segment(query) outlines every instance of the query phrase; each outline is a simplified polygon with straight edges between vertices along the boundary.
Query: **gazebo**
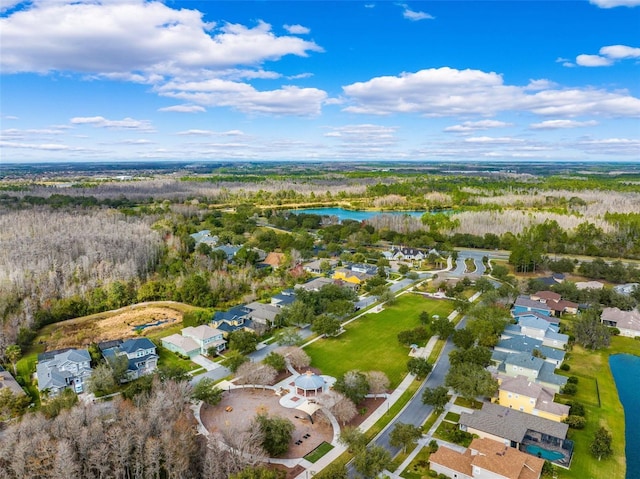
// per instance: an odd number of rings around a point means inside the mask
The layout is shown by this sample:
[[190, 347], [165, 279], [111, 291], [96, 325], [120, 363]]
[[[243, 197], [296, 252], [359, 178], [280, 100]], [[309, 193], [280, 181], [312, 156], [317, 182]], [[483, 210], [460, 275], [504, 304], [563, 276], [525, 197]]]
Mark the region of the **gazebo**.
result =
[[323, 392], [326, 383], [324, 379], [310, 371], [308, 371], [304, 374], [302, 374], [296, 378], [294, 382], [296, 389], [296, 394], [300, 394], [306, 397], [309, 392], [313, 393], [314, 395]]

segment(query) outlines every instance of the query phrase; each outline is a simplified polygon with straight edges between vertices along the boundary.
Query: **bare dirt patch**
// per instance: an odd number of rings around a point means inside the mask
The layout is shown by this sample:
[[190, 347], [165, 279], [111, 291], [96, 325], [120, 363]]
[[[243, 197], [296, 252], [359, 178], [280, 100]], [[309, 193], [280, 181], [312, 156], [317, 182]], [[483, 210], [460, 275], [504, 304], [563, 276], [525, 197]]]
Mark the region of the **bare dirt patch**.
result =
[[[272, 390], [250, 389], [238, 389], [225, 392], [222, 402], [215, 406], [202, 405], [201, 418], [205, 427], [212, 433], [220, 432], [231, 427], [243, 429], [248, 426], [255, 416], [260, 413], [279, 416], [291, 420], [295, 427], [288, 452], [281, 458], [300, 458], [307, 454], [320, 445], [324, 441], [331, 443], [333, 436], [333, 429], [328, 420], [321, 411], [314, 413], [313, 425], [306, 414], [294, 408], [285, 408], [279, 404], [279, 397]], [[295, 443], [302, 440], [300, 444]]]
[[[124, 339], [147, 335], [152, 332], [174, 326], [182, 322], [183, 313], [173, 308], [161, 306], [131, 306], [117, 311], [112, 314], [86, 317], [63, 322], [51, 326], [52, 330], [45, 336], [46, 350], [54, 350], [71, 347], [86, 347], [92, 343], [118, 339]], [[139, 332], [135, 331], [134, 327], [155, 323], [162, 323], [157, 325], [148, 327]]]

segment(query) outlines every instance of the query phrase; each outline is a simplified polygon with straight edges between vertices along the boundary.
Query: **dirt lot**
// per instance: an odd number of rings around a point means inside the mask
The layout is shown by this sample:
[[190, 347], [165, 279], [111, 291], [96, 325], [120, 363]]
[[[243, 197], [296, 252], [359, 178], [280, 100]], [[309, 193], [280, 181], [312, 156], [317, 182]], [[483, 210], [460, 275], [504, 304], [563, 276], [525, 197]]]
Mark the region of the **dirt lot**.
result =
[[[282, 407], [279, 403], [279, 397], [271, 390], [249, 389], [235, 389], [224, 394], [222, 402], [216, 406], [203, 406], [201, 413], [202, 422], [209, 431], [213, 432], [220, 431], [232, 425], [236, 427], [249, 424], [256, 415], [262, 412], [283, 417], [291, 420], [295, 426], [289, 451], [282, 458], [299, 458], [309, 453], [324, 441], [331, 443], [333, 436], [333, 429], [321, 411], [314, 413], [314, 425], [309, 421], [307, 415], [296, 409]], [[299, 446], [294, 443], [299, 440], [303, 440]], [[232, 411], [226, 412], [227, 407], [231, 407]], [[307, 434], [311, 435], [307, 439], [303, 438]]]
[[[174, 326], [182, 322], [183, 312], [168, 306], [139, 305], [123, 308], [115, 312], [97, 315], [66, 321], [49, 326], [46, 336], [46, 350], [54, 350], [69, 347], [85, 347], [92, 343], [116, 339], [125, 339], [138, 336], [145, 336], [150, 332]], [[160, 321], [164, 323], [143, 329], [140, 334], [135, 331], [133, 327]]]

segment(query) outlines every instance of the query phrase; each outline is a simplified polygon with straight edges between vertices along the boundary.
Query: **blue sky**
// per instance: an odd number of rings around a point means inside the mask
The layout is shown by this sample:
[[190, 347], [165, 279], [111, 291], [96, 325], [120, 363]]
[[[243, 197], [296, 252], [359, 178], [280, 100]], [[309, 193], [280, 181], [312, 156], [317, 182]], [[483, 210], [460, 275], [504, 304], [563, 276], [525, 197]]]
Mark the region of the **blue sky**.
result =
[[640, 161], [640, 0], [542, 1], [272, 1], [0, 0], [0, 161], [221, 160], [410, 160], [429, 161], [501, 160], [542, 161], [597, 160]]

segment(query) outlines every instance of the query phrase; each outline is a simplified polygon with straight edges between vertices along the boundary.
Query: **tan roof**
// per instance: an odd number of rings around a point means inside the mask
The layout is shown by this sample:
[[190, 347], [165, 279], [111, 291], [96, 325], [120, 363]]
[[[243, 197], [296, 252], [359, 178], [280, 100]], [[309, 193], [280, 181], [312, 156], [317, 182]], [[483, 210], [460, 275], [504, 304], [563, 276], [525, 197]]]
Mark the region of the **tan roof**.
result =
[[557, 293], [550, 291], [540, 291], [536, 293], [531, 295], [531, 299], [535, 300], [554, 301], [558, 301], [561, 299], [561, 295]]
[[472, 476], [472, 458], [469, 450], [465, 451], [465, 453], [461, 453], [444, 446], [440, 446], [436, 452], [431, 454], [429, 459], [431, 463], [439, 464], [449, 469], [459, 472], [468, 476]]
[[277, 267], [281, 265], [285, 259], [285, 255], [283, 253], [271, 252], [269, 252], [263, 262], [263, 263], [271, 265], [273, 267]]
[[206, 325], [200, 325], [196, 327], [187, 327], [182, 330], [182, 335], [190, 337], [195, 339], [204, 340], [223, 334], [222, 331], [219, 330]]
[[463, 454], [444, 446], [439, 447], [437, 451], [430, 456], [430, 462], [449, 468], [469, 477], [473, 477], [473, 467], [478, 467], [497, 475], [511, 479], [539, 479], [544, 464], [544, 460], [519, 451], [494, 440], [475, 438]]
[[481, 439], [475, 438], [468, 448], [472, 451], [473, 465], [511, 479], [537, 479], [540, 477], [544, 460], [519, 451], [496, 441], [487, 438]]
[[568, 415], [570, 407], [565, 405], [554, 402], [555, 395], [554, 391], [541, 385], [531, 381], [525, 376], [519, 375], [514, 378], [508, 377], [501, 378], [500, 390], [522, 395], [527, 397], [536, 399], [535, 408], [539, 410], [562, 416], [563, 415]]
[[186, 352], [192, 351], [198, 349], [199, 351], [200, 347], [193, 339], [188, 337], [182, 336], [178, 334], [174, 334], [167, 337], [162, 338], [162, 341], [175, 345], [181, 349]]
[[615, 323], [617, 328], [627, 329], [629, 330], [640, 331], [640, 312], [636, 309], [629, 311], [623, 311], [618, 308], [606, 307], [603, 311], [601, 317], [602, 321], [607, 321]]
[[19, 384], [8, 371], [4, 371], [0, 366], [0, 391], [5, 388], [11, 390], [12, 393], [19, 395], [25, 395], [25, 392]]

